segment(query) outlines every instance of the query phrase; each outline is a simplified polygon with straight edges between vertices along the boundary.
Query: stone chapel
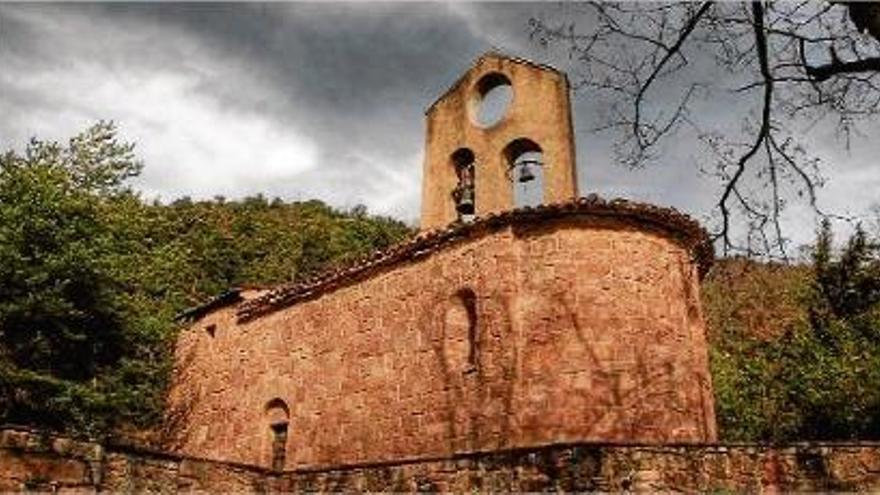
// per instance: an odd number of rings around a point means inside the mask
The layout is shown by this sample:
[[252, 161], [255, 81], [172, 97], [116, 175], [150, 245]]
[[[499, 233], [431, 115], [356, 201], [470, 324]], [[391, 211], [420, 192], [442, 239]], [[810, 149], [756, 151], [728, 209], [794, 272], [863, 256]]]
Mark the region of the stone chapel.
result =
[[174, 450], [187, 455], [286, 470], [319, 468], [447, 457], [462, 453], [579, 442], [638, 444], [715, 442], [716, 428], [704, 322], [700, 304], [700, 280], [712, 262], [713, 252], [705, 230], [690, 218], [671, 209], [621, 200], [579, 197], [568, 80], [562, 71], [521, 59], [488, 52], [427, 110], [420, 234], [344, 268], [267, 290], [234, 289], [187, 313], [188, 325], [177, 342], [175, 376], [169, 398]]

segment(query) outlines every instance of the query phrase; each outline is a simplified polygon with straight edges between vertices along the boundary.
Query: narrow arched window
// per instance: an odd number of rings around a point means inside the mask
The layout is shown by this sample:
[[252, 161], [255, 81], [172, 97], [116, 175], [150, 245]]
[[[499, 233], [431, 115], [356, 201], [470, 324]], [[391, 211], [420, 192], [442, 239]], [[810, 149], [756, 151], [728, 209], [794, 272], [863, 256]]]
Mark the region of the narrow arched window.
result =
[[444, 353], [448, 370], [466, 373], [477, 369], [479, 362], [479, 338], [477, 300], [475, 293], [471, 289], [465, 288], [455, 292], [448, 302], [444, 322]]
[[457, 183], [451, 194], [459, 220], [464, 221], [470, 221], [474, 218], [476, 210], [475, 185], [475, 157], [472, 151], [467, 148], [460, 148], [451, 155], [451, 159], [457, 179]]
[[477, 322], [477, 305], [475, 293], [470, 289], [461, 289], [458, 294], [467, 315], [467, 340], [468, 344], [467, 365], [471, 368], [475, 368], [478, 364], [478, 348], [479, 340]]
[[513, 185], [514, 207], [519, 208], [527, 206], [536, 206], [543, 203], [544, 173], [543, 150], [538, 144], [528, 138], [519, 138], [509, 143], [504, 149], [504, 157], [507, 168], [507, 175]]
[[277, 398], [268, 402], [265, 409], [265, 415], [267, 419], [271, 441], [270, 462], [271, 470], [280, 471], [284, 469], [286, 461], [288, 432], [289, 424], [289, 409], [286, 403], [281, 399]]

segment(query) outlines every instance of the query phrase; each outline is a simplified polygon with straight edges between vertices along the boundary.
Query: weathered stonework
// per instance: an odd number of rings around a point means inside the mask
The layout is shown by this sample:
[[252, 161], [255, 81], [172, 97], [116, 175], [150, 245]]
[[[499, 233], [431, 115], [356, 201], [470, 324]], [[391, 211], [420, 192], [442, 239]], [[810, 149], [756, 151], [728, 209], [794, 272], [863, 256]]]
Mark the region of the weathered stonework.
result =
[[56, 437], [45, 433], [16, 429], [0, 429], [0, 492], [34, 491], [68, 493], [123, 492], [179, 493], [184, 492], [219, 493], [336, 492], [498, 492], [581, 491], [684, 492], [739, 492], [762, 493], [818, 491], [880, 491], [880, 443], [809, 443], [775, 446], [747, 444], [719, 445], [652, 445], [574, 444], [468, 454], [403, 463], [372, 463], [339, 468], [275, 472], [265, 469], [165, 453], [119, 444], [102, 445]]
[[[435, 102], [426, 113], [427, 126], [423, 184], [421, 223], [422, 230], [441, 228], [456, 220], [457, 216], [450, 194], [457, 182], [452, 156], [458, 149], [469, 149], [476, 159], [476, 216], [513, 209], [513, 190], [507, 175], [506, 147], [517, 139], [528, 138], [541, 148], [544, 158], [544, 203], [563, 202], [577, 197], [575, 153], [569, 95], [570, 88], [565, 74], [549, 67], [493, 53], [489, 53], [478, 59], [456, 84]], [[486, 128], [473, 124], [476, 101], [481, 83], [498, 75], [505, 77], [512, 87], [513, 99], [505, 115], [496, 125]]]
[[[608, 442], [652, 444], [713, 442], [717, 437], [698, 282], [713, 258], [706, 232], [692, 219], [673, 210], [619, 200], [607, 202], [593, 196], [577, 199], [567, 82], [563, 73], [528, 62], [492, 54], [483, 57], [429, 111], [421, 234], [350, 266], [268, 291], [231, 291], [186, 314], [194, 323], [178, 338], [176, 378], [169, 397], [170, 448], [185, 455], [284, 469], [325, 469], [366, 463], [401, 462], [515, 448], [532, 448], [564, 442]], [[512, 210], [511, 169], [524, 166], [510, 156], [510, 142], [531, 142], [521, 150], [541, 150], [545, 206]], [[472, 102], [487, 80], [511, 82], [515, 96], [507, 114], [491, 128], [474, 125]], [[475, 218], [464, 218], [458, 192], [476, 190]], [[475, 170], [449, 163], [451, 153], [467, 148], [467, 159], [477, 159]]]
[[260, 468], [187, 457], [160, 451], [113, 442], [105, 445], [57, 436], [50, 433], [22, 428], [6, 427], [0, 429], [0, 493], [21, 491], [61, 493], [130, 492], [174, 493], [181, 491], [194, 491], [218, 493], [247, 492], [267, 492], [273, 480], [268, 471]]
[[403, 464], [374, 465], [332, 470], [290, 472], [278, 477], [276, 488], [283, 491], [360, 492], [392, 491], [399, 492], [476, 492], [610, 492], [761, 493], [830, 491], [841, 492], [865, 491], [876, 492], [880, 487], [880, 446], [876, 443], [804, 444], [778, 446], [756, 445], [667, 445], [661, 446], [627, 445], [559, 445], [539, 448], [475, 454]]
[[[698, 442], [715, 440], [715, 425], [694, 250], [675, 230], [618, 216], [599, 216], [575, 209], [552, 217], [517, 218], [497, 226], [473, 227], [469, 236], [450, 240], [425, 256], [414, 256], [329, 290], [309, 292], [312, 296], [252, 317], [254, 303], [272, 302], [273, 293], [206, 314], [179, 338], [179, 372], [171, 403], [183, 420], [175, 448], [186, 454], [269, 466], [272, 440], [265, 405], [280, 398], [290, 409], [287, 468], [415, 458], [568, 441]], [[459, 296], [464, 289], [475, 294], [475, 335], [470, 343], [468, 318]]]

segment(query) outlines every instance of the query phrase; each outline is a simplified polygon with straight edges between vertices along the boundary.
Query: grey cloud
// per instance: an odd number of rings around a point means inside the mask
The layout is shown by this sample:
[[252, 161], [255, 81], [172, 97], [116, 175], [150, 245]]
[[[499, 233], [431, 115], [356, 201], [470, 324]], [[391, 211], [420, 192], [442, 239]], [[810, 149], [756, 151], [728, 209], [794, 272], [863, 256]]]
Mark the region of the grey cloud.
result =
[[121, 7], [111, 3], [102, 9], [109, 17], [128, 19], [146, 18], [154, 22], [173, 25], [203, 38], [219, 57], [228, 57], [231, 63], [239, 63], [275, 89], [270, 98], [253, 98], [246, 90], [219, 80], [203, 79], [200, 89], [223, 102], [227, 106], [261, 113], [283, 122], [302, 123], [300, 130], [322, 143], [321, 167], [339, 167], [369, 174], [370, 168], [345, 156], [345, 150], [365, 148], [382, 155], [387, 166], [399, 167], [413, 164], [395, 164], [395, 158], [415, 154], [422, 145], [422, 109], [455, 77], [463, 62], [476, 54], [470, 34], [461, 24], [453, 22], [445, 6], [438, 4], [384, 4], [368, 10], [361, 5], [330, 4], [200, 5], [139, 5]]
[[[559, 67], [576, 77], [578, 66], [561, 47], [544, 47], [528, 38], [528, 19], [533, 16], [568, 18], [581, 8], [570, 4], [316, 3], [216, 4], [192, 3], [54, 4], [0, 5], [0, 148], [20, 145], [30, 134], [59, 139], [78, 131], [88, 119], [112, 117], [137, 140], [148, 162], [139, 186], [149, 195], [235, 196], [259, 192], [291, 198], [318, 197], [344, 207], [364, 202], [374, 209], [412, 219], [418, 217], [424, 109], [452, 83], [482, 51], [495, 48]], [[598, 192], [607, 196], [626, 196], [677, 207], [703, 218], [709, 210], [718, 184], [696, 174], [696, 161], [707, 159], [687, 132], [671, 143], [663, 160], [645, 170], [631, 171], [614, 164], [611, 136], [589, 132], [599, 121], [600, 100], [590, 91], [580, 91], [573, 97], [581, 193]], [[831, 160], [849, 160], [854, 166], [849, 175], [863, 173], [871, 160], [841, 156], [830, 141], [819, 146]], [[277, 150], [253, 150], [253, 160], [277, 160], [268, 172], [249, 162], [242, 146], [272, 147], [289, 134], [290, 139]], [[717, 123], [729, 122], [727, 101], [716, 99], [700, 111], [717, 116]], [[835, 204], [841, 203], [847, 192], [832, 188]], [[282, 168], [285, 160], [300, 161], [286, 173]], [[695, 68], [700, 77], [713, 76], [702, 67]]]

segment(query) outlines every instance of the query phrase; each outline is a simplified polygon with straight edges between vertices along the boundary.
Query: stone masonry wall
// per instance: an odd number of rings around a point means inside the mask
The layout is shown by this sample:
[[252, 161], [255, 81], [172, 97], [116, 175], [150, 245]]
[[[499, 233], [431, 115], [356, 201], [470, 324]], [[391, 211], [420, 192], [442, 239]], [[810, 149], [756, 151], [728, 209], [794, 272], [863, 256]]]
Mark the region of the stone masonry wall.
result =
[[603, 491], [765, 492], [796, 491], [880, 491], [880, 443], [768, 445], [669, 445], [665, 446], [576, 444], [472, 454], [414, 462], [361, 465], [343, 469], [290, 471], [276, 474], [264, 469], [224, 463], [117, 445], [102, 446], [20, 429], [0, 429], [0, 492], [35, 491], [67, 493], [122, 492], [176, 493], [180, 492], [225, 493], [311, 492], [442, 491], [468, 492]]
[[99, 491], [124, 492], [150, 492], [173, 493], [180, 491], [225, 492], [265, 492], [272, 479], [266, 471], [258, 468], [185, 457], [164, 452], [116, 444], [104, 445], [61, 437], [45, 432], [13, 427], [0, 428], [0, 492], [29, 491], [71, 493], [91, 493]]
[[665, 446], [623, 445], [562, 445], [489, 453], [483, 453], [404, 464], [371, 465], [346, 469], [286, 473], [278, 478], [275, 488], [282, 491], [357, 492], [393, 491], [398, 492], [481, 492], [498, 493], [555, 492], [615, 492], [762, 493], [828, 491], [842, 492], [865, 491], [876, 492], [880, 487], [880, 447], [877, 443], [861, 444], [804, 444], [786, 446], [746, 445], [669, 445]]
[[235, 306], [211, 312], [183, 333], [179, 341], [177, 383], [170, 396], [177, 436], [171, 447], [184, 454], [269, 467], [273, 450], [270, 423], [281, 408], [266, 409], [282, 400], [290, 414], [285, 468], [315, 468], [369, 462], [396, 461], [561, 442], [590, 441], [656, 443], [713, 441], [716, 434], [704, 328], [699, 305], [697, 271], [690, 252], [667, 231], [619, 218], [575, 216], [529, 224], [502, 226], [375, 273], [368, 278], [247, 321], [236, 321]]

